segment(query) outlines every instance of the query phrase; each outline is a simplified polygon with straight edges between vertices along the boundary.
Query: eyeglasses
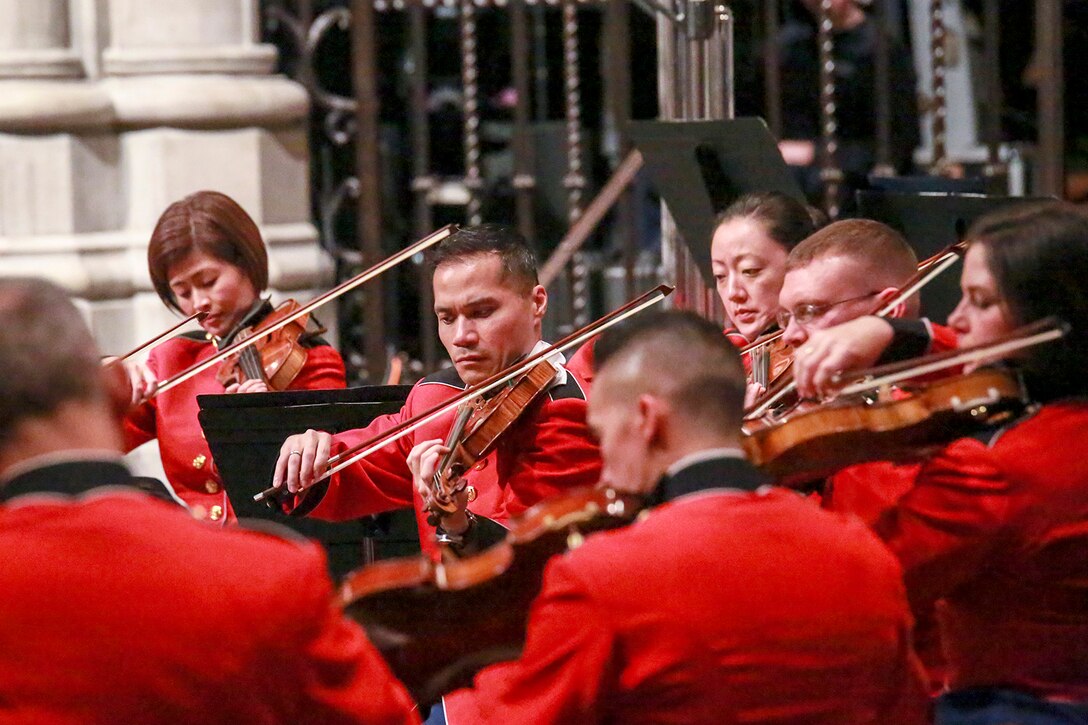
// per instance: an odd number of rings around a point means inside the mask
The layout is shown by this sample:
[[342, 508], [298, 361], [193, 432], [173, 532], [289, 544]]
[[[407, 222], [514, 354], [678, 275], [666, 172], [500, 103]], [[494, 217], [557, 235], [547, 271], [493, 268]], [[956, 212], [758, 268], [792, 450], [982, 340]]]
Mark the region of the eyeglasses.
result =
[[776, 320], [780, 328], [784, 330], [788, 326], [791, 319], [795, 320], [798, 325], [805, 326], [834, 307], [851, 302], [871, 297], [880, 292], [874, 291], [862, 295], [830, 303], [814, 304], [800, 304], [791, 311], [783, 309], [776, 314]]

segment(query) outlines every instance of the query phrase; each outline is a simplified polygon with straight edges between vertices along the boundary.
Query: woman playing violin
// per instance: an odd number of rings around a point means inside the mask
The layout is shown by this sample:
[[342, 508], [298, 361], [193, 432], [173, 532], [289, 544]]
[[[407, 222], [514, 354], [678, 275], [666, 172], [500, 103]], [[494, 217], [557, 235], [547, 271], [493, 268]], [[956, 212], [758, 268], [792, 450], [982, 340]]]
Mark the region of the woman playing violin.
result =
[[[1088, 601], [1083, 594], [1088, 568], [1088, 459], [1076, 453], [1088, 445], [1088, 381], [1083, 372], [1088, 346], [1088, 216], [1065, 204], [1044, 204], [985, 217], [972, 227], [961, 282], [963, 298], [949, 319], [964, 346], [990, 341], [1020, 326], [1055, 314], [1071, 326], [1064, 339], [1017, 354], [1004, 362], [1019, 372], [1032, 405], [1017, 420], [952, 443], [922, 464], [909, 491], [873, 525], [900, 561], [913, 608], [922, 616], [936, 607], [948, 665], [947, 692], [937, 699], [937, 724], [1020, 722], [1043, 723], [1088, 722]], [[841, 361], [864, 361], [880, 351], [872, 336], [858, 335], [862, 325], [888, 325], [868, 320], [824, 332]], [[800, 360], [798, 378], [817, 391], [825, 384], [821, 365]], [[898, 334], [889, 326], [880, 340], [888, 345]]]
[[[258, 324], [272, 312], [271, 304], [261, 297], [269, 278], [267, 252], [255, 222], [232, 198], [218, 192], [201, 190], [169, 206], [160, 217], [150, 239], [148, 250], [149, 273], [155, 290], [166, 306], [185, 315], [203, 312], [200, 332], [180, 335], [153, 348], [145, 363], [126, 362], [134, 404], [125, 417], [126, 444], [130, 449], [158, 437], [164, 470], [172, 487], [196, 517], [225, 522], [230, 516], [230, 508], [198, 421], [196, 395], [265, 392], [270, 389], [264, 378], [238, 379], [223, 386], [214, 367], [160, 395], [154, 395], [158, 383], [208, 357], [244, 330]], [[341, 355], [311, 332], [297, 339], [305, 353], [305, 363], [289, 385], [289, 389], [343, 388], [346, 381]]]

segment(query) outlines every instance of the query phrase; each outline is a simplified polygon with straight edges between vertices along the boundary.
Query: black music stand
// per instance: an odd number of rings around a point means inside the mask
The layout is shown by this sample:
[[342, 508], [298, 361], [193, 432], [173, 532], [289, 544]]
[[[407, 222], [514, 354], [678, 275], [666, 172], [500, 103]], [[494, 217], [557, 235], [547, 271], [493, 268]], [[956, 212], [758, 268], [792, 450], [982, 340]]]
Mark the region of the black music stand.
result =
[[687, 247], [709, 287], [715, 287], [710, 261], [710, 245], [716, 215], [743, 194], [765, 191], [781, 192], [805, 203], [804, 195], [778, 149], [776, 141], [762, 119], [753, 117], [721, 121], [633, 121], [627, 126], [633, 142], [641, 153], [652, 184], [667, 206]]
[[[931, 256], [964, 237], [969, 227], [980, 217], [993, 211], [1056, 200], [1050, 197], [1003, 197], [978, 194], [926, 193], [900, 193], [864, 190], [857, 192], [858, 216], [882, 222], [902, 233], [914, 249], [920, 260]], [[960, 299], [958, 271], [954, 269], [948, 269], [924, 288], [920, 294], [923, 313], [935, 321], [943, 323]]]
[[232, 506], [239, 518], [256, 518], [276, 521], [320, 542], [327, 549], [331, 573], [336, 579], [367, 562], [364, 552], [380, 548], [382, 555], [399, 555], [419, 551], [414, 515], [410, 510], [352, 521], [335, 523], [289, 516], [253, 500], [253, 496], [270, 484], [281, 445], [288, 436], [313, 428], [333, 433], [363, 427], [379, 415], [399, 411], [412, 386], [397, 386], [371, 386], [334, 390], [315, 390], [233, 395], [203, 395], [196, 398], [201, 410], [198, 417]]

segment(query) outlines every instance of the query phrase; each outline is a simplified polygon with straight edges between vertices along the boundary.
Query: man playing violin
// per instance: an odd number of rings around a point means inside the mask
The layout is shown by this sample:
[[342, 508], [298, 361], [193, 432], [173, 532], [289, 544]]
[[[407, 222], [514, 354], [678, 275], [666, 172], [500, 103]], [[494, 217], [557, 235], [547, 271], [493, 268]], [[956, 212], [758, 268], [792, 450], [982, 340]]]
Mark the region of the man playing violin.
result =
[[194, 520], [175, 503], [161, 501], [140, 490], [120, 459], [123, 443], [119, 415], [129, 400], [125, 381], [107, 377], [116, 367], [103, 368], [90, 332], [64, 290], [39, 279], [0, 278], [0, 361], [6, 374], [0, 380], [0, 543], [6, 553], [0, 560], [0, 699], [5, 723], [356, 723], [418, 723], [409, 697], [360, 628], [332, 604], [332, 589], [321, 548], [267, 522], [261, 532], [210, 527]]
[[[896, 562], [862, 524], [825, 511], [794, 492], [774, 486], [745, 460], [738, 444], [745, 380], [738, 353], [714, 324], [687, 312], [643, 314], [618, 334], [603, 337], [596, 350], [599, 365], [588, 418], [602, 445], [603, 482], [624, 493], [645, 495], [654, 506], [637, 522], [617, 531], [592, 535], [579, 547], [548, 563], [542, 590], [532, 609], [522, 659], [486, 669], [477, 676], [477, 687], [504, 683], [478, 721], [501, 723], [683, 722], [688, 723], [922, 723], [925, 712], [920, 670], [910, 650], [910, 617]], [[685, 365], [678, 365], [661, 351], [684, 349]]]
[[[972, 227], [961, 279], [963, 298], [949, 319], [965, 347], [991, 341], [1021, 326], [1055, 314], [1071, 326], [1064, 338], [1004, 360], [1022, 380], [1030, 404], [1019, 418], [950, 444], [921, 464], [909, 491], [875, 523], [875, 529], [902, 562], [908, 594], [915, 611], [923, 613], [937, 607], [943, 647], [948, 657], [947, 692], [937, 700], [938, 725], [1088, 722], [1088, 612], [1083, 583], [1088, 580], [1088, 495], [1088, 458], [1074, 453], [1088, 444], [1088, 391], [1083, 362], [1088, 354], [1088, 216], [1073, 206], [1054, 203], [1006, 211], [982, 218]], [[828, 341], [862, 362], [875, 354], [871, 338], [858, 337], [856, 325], [827, 330]], [[905, 333], [888, 329], [884, 341], [901, 342]]]
[[[812, 366], [834, 357], [834, 349], [820, 331], [868, 315], [896, 298], [901, 287], [917, 274], [918, 262], [914, 252], [903, 236], [886, 225], [872, 220], [854, 219], [835, 222], [821, 229], [792, 250], [786, 264], [786, 273], [779, 299], [778, 321], [784, 331], [784, 339], [794, 350], [794, 379], [803, 400], [809, 398], [808, 373]], [[907, 489], [912, 471], [902, 472], [887, 464], [879, 464], [885, 472], [880, 485], [875, 485], [872, 475], [858, 476], [850, 469], [827, 481], [822, 492], [825, 506], [854, 513], [869, 521]], [[899, 304], [888, 315], [898, 327], [912, 332], [912, 339], [887, 350], [881, 363], [909, 356], [954, 348], [956, 334], [950, 329], [918, 318], [920, 304], [916, 294]]]
[[[127, 362], [134, 405], [125, 416], [125, 442], [128, 450], [157, 438], [167, 480], [196, 518], [224, 523], [234, 517], [198, 420], [197, 395], [262, 392], [270, 389], [261, 377], [236, 381], [224, 387], [214, 367], [160, 395], [154, 395], [160, 382], [215, 354], [220, 347], [231, 343], [241, 329], [261, 323], [272, 311], [272, 305], [259, 294], [267, 287], [269, 277], [267, 251], [255, 222], [232, 198], [218, 192], [201, 190], [170, 205], [159, 218], [148, 245], [149, 274], [156, 292], [166, 306], [185, 315], [203, 312], [200, 332], [183, 334], [154, 347], [146, 362]], [[305, 351], [305, 361], [287, 389], [315, 389], [342, 388], [345, 384], [344, 365], [339, 353], [313, 332], [300, 337], [298, 343]]]
[[[288, 438], [282, 445], [272, 484], [298, 496], [285, 505], [295, 513], [328, 519], [349, 519], [403, 506], [416, 505], [422, 546], [433, 553], [436, 527], [427, 522], [428, 514], [415, 490], [413, 474], [422, 455], [443, 452], [453, 412], [363, 459], [346, 470], [314, 485], [322, 477], [329, 457], [359, 441], [366, 440], [484, 380], [544, 346], [540, 333], [548, 299], [545, 289], [537, 283], [535, 261], [525, 241], [514, 230], [494, 224], [463, 228], [438, 244], [432, 254], [434, 305], [441, 340], [454, 365], [418, 382], [400, 413], [376, 419], [367, 428], [334, 435], [314, 430]], [[467, 510], [500, 523], [546, 497], [572, 487], [597, 483], [600, 456], [585, 427], [586, 385], [576, 374], [559, 366], [546, 394], [501, 438], [496, 451], [476, 463], [465, 477], [477, 496]], [[458, 510], [441, 521], [442, 532], [451, 538], [462, 535], [470, 520], [465, 512]]]
[[[434, 306], [440, 337], [454, 366], [418, 381], [400, 413], [378, 418], [365, 428], [335, 435], [313, 430], [288, 438], [282, 445], [272, 484], [296, 495], [283, 505], [294, 513], [335, 520], [349, 519], [404, 506], [415, 506], [423, 551], [436, 555], [437, 537], [457, 548], [469, 536], [482, 545], [481, 527], [487, 527], [491, 537], [502, 532], [494, 527], [538, 502], [569, 488], [596, 484], [600, 470], [599, 452], [585, 425], [587, 383], [576, 373], [559, 365], [548, 388], [500, 439], [495, 450], [472, 466], [463, 479], [476, 497], [458, 496], [456, 510], [439, 515], [437, 526], [429, 521], [427, 493], [433, 477], [421, 474], [421, 460], [433, 465], [444, 454], [454, 412], [377, 451], [343, 471], [319, 482], [329, 457], [360, 441], [365, 441], [484, 380], [544, 346], [540, 332], [549, 297], [537, 280], [535, 261], [524, 239], [511, 228], [491, 225], [463, 228], [438, 244], [432, 252]], [[461, 713], [475, 709], [475, 698], [486, 700], [486, 694], [446, 697], [446, 715], [451, 723], [466, 722]]]

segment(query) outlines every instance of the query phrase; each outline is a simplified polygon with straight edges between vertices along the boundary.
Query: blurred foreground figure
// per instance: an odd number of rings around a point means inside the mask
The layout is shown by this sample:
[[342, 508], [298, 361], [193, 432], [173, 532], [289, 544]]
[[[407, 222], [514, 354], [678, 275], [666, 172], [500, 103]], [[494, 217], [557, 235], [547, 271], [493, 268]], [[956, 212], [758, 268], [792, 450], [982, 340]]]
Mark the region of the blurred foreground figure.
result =
[[[416, 723], [410, 699], [360, 630], [333, 606], [323, 553], [314, 543], [280, 538], [279, 531], [223, 530], [195, 520], [181, 508], [140, 491], [121, 462], [122, 441], [119, 413], [127, 406], [128, 388], [120, 366], [103, 367], [89, 331], [62, 289], [39, 280], [0, 278], [0, 446], [0, 583], [0, 723]], [[107, 384], [107, 374], [116, 371], [116, 386]]]

